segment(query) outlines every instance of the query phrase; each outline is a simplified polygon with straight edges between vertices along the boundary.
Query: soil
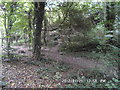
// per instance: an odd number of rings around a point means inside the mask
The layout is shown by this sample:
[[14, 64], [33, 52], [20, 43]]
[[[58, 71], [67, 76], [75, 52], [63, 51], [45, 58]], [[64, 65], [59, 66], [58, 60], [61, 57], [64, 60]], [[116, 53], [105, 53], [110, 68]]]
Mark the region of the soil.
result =
[[[12, 88], [16, 88], [20, 87], [25, 88], [31, 88], [47, 87], [51, 88], [53, 87], [57, 87], [56, 84], [56, 83], [59, 84], [59, 82], [54, 83], [52, 83], [56, 81], [50, 81], [50, 79], [49, 78], [44, 80], [45, 79], [40, 79], [36, 71], [36, 70], [40, 68], [40, 66], [24, 64], [27, 60], [28, 62], [33, 60], [34, 62], [34, 58], [32, 58], [32, 53], [26, 45], [21, 45], [23, 46], [17, 46], [11, 47], [17, 49], [17, 51], [12, 52], [23, 56], [20, 60], [12, 62], [3, 62], [3, 76], [7, 77], [3, 80], [8, 83], [7, 87]], [[59, 52], [58, 49], [59, 48], [58, 46], [51, 48], [46, 47], [42, 47], [42, 54], [44, 54], [43, 58], [49, 58], [55, 61], [56, 62], [63, 62], [67, 64], [65, 65], [70, 65], [74, 67], [63, 75], [64, 76], [68, 73], [73, 72], [75, 70], [82, 69], [86, 69], [90, 70], [95, 69], [100, 70], [98, 71], [104, 74], [105, 74], [110, 77], [117, 77], [116, 75], [117, 71], [115, 67], [108, 67], [101, 62], [99, 61], [88, 60], [88, 59], [80, 57], [74, 57], [74, 52], [73, 55], [66, 54], [62, 52]], [[25, 53], [19, 53], [22, 49]], [[48, 65], [47, 65], [48, 67], [50, 66]]]

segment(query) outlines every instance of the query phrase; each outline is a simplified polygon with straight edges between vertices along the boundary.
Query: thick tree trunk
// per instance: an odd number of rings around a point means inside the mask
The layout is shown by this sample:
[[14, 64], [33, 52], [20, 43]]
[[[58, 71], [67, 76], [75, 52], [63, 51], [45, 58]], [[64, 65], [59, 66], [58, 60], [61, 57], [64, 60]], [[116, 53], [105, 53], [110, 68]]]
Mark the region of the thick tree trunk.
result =
[[41, 36], [42, 26], [42, 22], [44, 17], [44, 13], [45, 11], [44, 10], [45, 6], [45, 2], [34, 2], [35, 12], [35, 26], [36, 24], [34, 35], [34, 53], [33, 51], [34, 57], [38, 60], [42, 59], [41, 58]]

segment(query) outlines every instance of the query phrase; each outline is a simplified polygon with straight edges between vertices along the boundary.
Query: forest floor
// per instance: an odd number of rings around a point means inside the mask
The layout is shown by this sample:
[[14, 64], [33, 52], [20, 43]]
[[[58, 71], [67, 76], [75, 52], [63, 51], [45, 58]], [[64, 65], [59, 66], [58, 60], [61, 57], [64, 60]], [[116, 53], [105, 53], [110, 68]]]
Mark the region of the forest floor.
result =
[[[91, 79], [96, 79], [94, 78], [101, 79], [101, 78], [103, 79], [107, 77], [112, 77], [116, 76], [117, 78], [117, 68], [115, 67], [109, 67], [102, 62], [101, 61], [89, 60], [85, 58], [81, 57], [76, 57], [75, 58], [74, 53], [70, 54], [62, 53], [58, 51], [58, 46], [50, 48], [46, 47], [42, 47], [43, 60], [39, 61], [34, 60], [34, 58], [32, 58], [32, 53], [28, 47], [29, 46], [22, 45], [24, 46], [15, 46], [12, 48], [18, 49], [12, 53], [18, 54], [21, 56], [19, 60], [18, 60], [3, 62], [3, 76], [5, 76], [4, 81], [7, 82], [7, 87], [12, 88], [21, 88], [19, 87], [26, 88], [37, 88], [46, 87], [51, 88], [60, 87], [64, 87], [69, 84], [71, 83], [67, 82], [64, 82], [64, 80], [73, 79], [77, 79], [80, 77], [82, 77], [83, 79], [84, 76]], [[24, 53], [19, 53], [20, 50], [24, 50], [26, 52]], [[100, 73], [99, 74], [97, 77], [96, 72], [96, 71]], [[104, 74], [103, 78], [102, 75], [102, 74]], [[90, 86], [90, 84], [87, 85]]]

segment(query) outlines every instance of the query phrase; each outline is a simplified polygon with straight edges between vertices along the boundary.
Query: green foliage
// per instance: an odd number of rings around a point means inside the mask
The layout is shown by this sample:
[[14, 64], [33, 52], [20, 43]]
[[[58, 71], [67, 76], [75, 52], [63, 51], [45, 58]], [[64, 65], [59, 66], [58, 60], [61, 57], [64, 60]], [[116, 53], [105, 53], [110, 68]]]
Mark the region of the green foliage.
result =
[[53, 41], [47, 43], [48, 45], [48, 47], [53, 47], [59, 44], [57, 43], [59, 42]]
[[7, 54], [2, 55], [2, 61], [9, 62], [16, 62], [20, 60], [21, 56], [17, 54], [13, 54], [15, 53], [12, 54], [12, 53], [8, 56]]
[[52, 60], [48, 58], [49, 59], [41, 58], [40, 62], [43, 63], [47, 64], [51, 64], [53, 60]]
[[[28, 20], [28, 13], [31, 9], [32, 10], [33, 7], [33, 4], [32, 3], [22, 2], [2, 2], [1, 5], [3, 12], [3, 17], [2, 15], [3, 21], [3, 23], [6, 28], [6, 30], [4, 31], [2, 32], [8, 32], [9, 36], [7, 34], [6, 38], [9, 38], [10, 35], [10, 38], [14, 36], [20, 35], [21, 37], [21, 34], [24, 34], [22, 33], [26, 34], [26, 37], [28, 33], [29, 35], [28, 27], [29, 29]], [[33, 17], [32, 14], [30, 20], [31, 19], [32, 21]], [[30, 13], [33, 14], [33, 11], [30, 11], [32, 12]]]
[[[114, 27], [115, 27], [115, 30], [111, 31], [106, 31], [104, 17], [104, 10], [103, 12], [104, 7], [104, 3], [97, 2], [95, 3], [91, 3], [87, 2], [83, 3], [69, 2], [56, 2], [55, 5], [46, 7], [46, 13], [48, 29], [50, 28], [59, 26], [59, 28], [55, 31], [58, 31], [59, 36], [65, 35], [67, 37], [69, 36], [70, 40], [68, 43], [67, 39], [64, 43], [62, 43], [60, 50], [63, 51], [74, 52], [74, 56], [86, 57], [87, 58], [93, 60], [98, 60], [104, 63], [105, 66], [113, 66], [117, 67], [120, 62], [119, 58], [120, 54], [120, 50], [119, 45], [120, 45], [118, 37], [120, 36], [119, 29], [117, 26], [120, 26], [119, 23], [119, 16], [117, 13]], [[6, 31], [8, 31], [10, 35], [3, 37], [9, 39], [13, 36], [17, 36], [17, 35], [21, 36], [25, 35], [24, 39], [25, 39], [24, 41], [22, 37], [19, 41], [19, 43], [15, 43], [14, 45], [22, 45], [25, 41], [26, 40], [26, 43], [30, 43], [28, 37], [32, 40], [34, 37], [31, 33], [34, 33], [33, 29], [35, 28], [34, 15], [34, 8], [33, 3], [21, 2], [2, 2], [0, 6], [2, 7], [3, 4], [3, 9], [4, 15], [0, 16], [0, 20], [2, 18], [1, 22], [4, 22], [3, 24], [5, 24], [5, 18], [6, 16]], [[50, 59], [46, 59], [42, 58], [40, 60], [36, 61], [29, 60], [23, 63], [30, 65], [35, 65], [39, 67], [37, 71], [38, 74], [40, 78], [45, 79], [59, 80], [60, 79], [71, 69], [70, 65], [65, 64], [56, 62]], [[92, 79], [95, 78], [99, 79], [101, 78], [105, 78], [97, 69], [89, 71], [86, 75], [77, 75], [77, 72], [73, 73], [66, 78], [83, 80], [85, 82], [77, 83], [75, 82], [71, 84], [65, 84], [66, 89], [67, 88], [98, 88], [118, 88], [118, 83], [120, 83], [120, 82], [117, 78], [113, 78], [103, 83], [99, 82], [87, 82], [88, 79]], [[10, 54], [9, 57], [6, 54], [2, 56], [2, 59], [7, 61], [8, 59], [12, 61], [18, 61], [22, 57], [15, 54]], [[47, 46], [53, 47], [57, 45], [59, 45], [58, 44], [57, 40], [53, 42], [50, 38]], [[32, 30], [29, 26], [28, 12], [30, 11], [31, 10], [30, 17], [32, 28]], [[108, 43], [109, 39], [113, 41], [113, 44]], [[9, 30], [10, 25], [8, 24], [12, 24], [11, 30], [10, 28]], [[13, 9], [13, 4], [16, 4], [14, 8]], [[0, 85], [2, 83], [3, 85], [5, 84], [0, 81]], [[99, 69], [103, 70], [103, 67]], [[31, 35], [30, 37], [29, 37], [30, 33]]]
[[0, 81], [0, 88], [6, 87], [7, 86], [7, 82]]
[[54, 61], [52, 60], [48, 58], [49, 59], [41, 58], [40, 60], [36, 61], [27, 61], [24, 63], [29, 64], [37, 66], [40, 66], [46, 64], [50, 64]]
[[55, 69], [60, 72], [64, 72], [68, 71], [71, 67], [70, 66], [66, 66], [68, 65], [64, 63], [58, 63], [58, 65], [54, 65]]
[[[105, 78], [103, 74], [99, 73], [99, 71], [97, 70], [91, 70], [89, 71], [84, 69], [83, 71], [87, 74], [85, 75], [80, 75], [79, 77], [78, 73], [75, 73], [72, 72], [72, 74], [69, 74], [69, 78], [65, 81], [67, 81], [65, 84], [65, 88], [119, 88], [119, 83], [120, 81], [116, 78], [109, 79]], [[73, 78], [72, 79], [74, 73], [74, 76], [75, 77], [77, 78]]]
[[42, 78], [47, 79], [49, 76], [48, 72], [49, 74], [49, 72], [53, 72], [53, 71], [47, 68], [40, 68], [37, 70], [37, 74], [38, 73], [40, 78]]
[[101, 61], [102, 62], [107, 66], [113, 66], [118, 67], [119, 60], [119, 56], [117, 54], [113, 54], [113, 52], [112, 51], [105, 53], [98, 51], [88, 51], [90, 52], [86, 51], [79, 51], [81, 52], [77, 52], [75, 53], [74, 51], [74, 56], [77, 57], [84, 57], [91, 60], [97, 61]]
[[[86, 82], [86, 81], [79, 84], [77, 83], [70, 84], [66, 85], [65, 89], [66, 88], [114, 88], [118, 89], [119, 87], [118, 88], [118, 83], [116, 83], [110, 80], [111, 81], [108, 81], [104, 83], [100, 83], [92, 81], [93, 82]], [[86, 77], [85, 80], [88, 80]], [[116, 78], [116, 80], [117, 80], [117, 79]]]
[[69, 51], [71, 52], [78, 51], [76, 52], [81, 51], [91, 51], [89, 50], [93, 49], [97, 47], [97, 45], [99, 45], [98, 41], [95, 40], [90, 38], [90, 37], [86, 35], [87, 36], [80, 37], [82, 36], [77, 36], [71, 37], [71, 42], [63, 43], [61, 46], [60, 50], [65, 51]]
[[95, 41], [97, 41], [100, 45], [104, 45], [106, 43], [106, 39], [104, 35], [105, 35], [105, 29], [103, 24], [101, 23], [99, 24], [89, 32], [88, 36], [89, 34], [89, 38], [90, 37]]
[[119, 88], [119, 85], [120, 81], [118, 79], [114, 78], [111, 78], [113, 79], [109, 81], [104, 85], [108, 88]]

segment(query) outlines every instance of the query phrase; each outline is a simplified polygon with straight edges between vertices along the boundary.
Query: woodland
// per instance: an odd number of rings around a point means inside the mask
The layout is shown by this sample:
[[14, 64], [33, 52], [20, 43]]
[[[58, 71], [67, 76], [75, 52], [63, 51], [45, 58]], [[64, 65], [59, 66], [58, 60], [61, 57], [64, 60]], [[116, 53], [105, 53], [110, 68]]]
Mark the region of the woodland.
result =
[[120, 2], [73, 2], [47, 1], [45, 2], [0, 2], [0, 60], [1, 65], [0, 84], [0, 88], [115, 88], [119, 88], [120, 78], [119, 79], [120, 49]]

